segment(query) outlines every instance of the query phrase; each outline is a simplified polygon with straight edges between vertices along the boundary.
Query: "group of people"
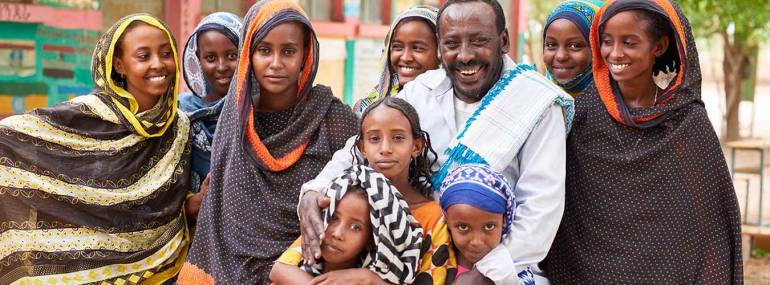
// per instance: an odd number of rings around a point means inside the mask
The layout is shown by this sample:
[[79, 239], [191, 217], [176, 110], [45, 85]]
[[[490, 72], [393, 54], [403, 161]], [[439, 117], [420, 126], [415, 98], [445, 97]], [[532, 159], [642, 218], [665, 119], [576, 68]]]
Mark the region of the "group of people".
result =
[[[678, 5], [670, 0], [567, 0], [556, 6], [544, 25], [543, 52], [547, 73], [542, 76], [532, 66], [515, 63], [508, 55], [509, 37], [501, 4], [494, 0], [447, 0], [440, 9], [420, 5], [403, 11], [393, 22], [385, 41], [379, 82], [351, 108], [335, 97], [329, 87], [313, 84], [319, 63], [319, 44], [310, 20], [298, 4], [289, 0], [262, 0], [253, 5], [244, 18], [224, 12], [205, 16], [179, 54], [174, 37], [160, 20], [146, 14], [129, 15], [116, 23], [99, 39], [92, 59], [93, 92], [64, 103], [0, 120], [0, 284], [596, 284], [743, 283], [739, 209], [720, 144], [700, 99], [701, 79], [697, 50], [689, 22]], [[181, 75], [191, 92], [179, 95]]]

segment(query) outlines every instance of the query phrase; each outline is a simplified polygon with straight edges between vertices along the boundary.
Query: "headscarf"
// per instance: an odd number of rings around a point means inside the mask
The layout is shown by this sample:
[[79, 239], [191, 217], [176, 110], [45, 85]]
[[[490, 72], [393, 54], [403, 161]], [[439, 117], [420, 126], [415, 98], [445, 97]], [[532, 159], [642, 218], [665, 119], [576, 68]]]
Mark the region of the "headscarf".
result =
[[121, 36], [131, 23], [138, 20], [151, 25], [164, 31], [171, 40], [173, 56], [178, 63], [178, 57], [175, 40], [163, 23], [148, 14], [135, 14], [122, 19], [100, 38], [94, 51], [91, 67], [93, 80], [95, 84], [96, 93], [110, 99], [109, 107], [119, 114], [119, 119], [141, 137], [155, 137], [162, 136], [175, 118], [177, 110], [177, 98], [179, 87], [179, 79], [180, 75], [178, 66], [174, 76], [173, 88], [159, 99], [162, 111], [148, 116], [137, 116], [139, 107], [135, 98], [121, 85], [118, 73], [113, 68], [113, 58], [115, 50], [115, 45]]
[[466, 204], [485, 211], [497, 214], [503, 215], [503, 224], [501, 241], [505, 239], [509, 233], [515, 212], [516, 204], [511, 185], [507, 179], [499, 172], [493, 170], [487, 166], [476, 164], [470, 164], [468, 165], [462, 165], [451, 171], [440, 187], [441, 194], [440, 201], [441, 208], [445, 212], [450, 206], [458, 204]]
[[[592, 27], [591, 34], [592, 53], [595, 64], [593, 70], [595, 77], [597, 91], [606, 109], [614, 120], [624, 125], [643, 128], [655, 126], [664, 121], [678, 109], [700, 99], [701, 75], [695, 42], [689, 40], [691, 29], [685, 16], [678, 13], [678, 5], [657, 0], [656, 2], [638, 1], [621, 1], [615, 5], [608, 5], [616, 1], [610, 1], [600, 12], [598, 19]], [[622, 96], [610, 74], [609, 69], [601, 56], [599, 37], [600, 30], [609, 18], [621, 12], [634, 9], [647, 10], [661, 15], [670, 21], [675, 34], [671, 36], [668, 50], [661, 57], [657, 58], [653, 68], [653, 75], [675, 71], [676, 75], [668, 86], [657, 98], [655, 107], [631, 110], [623, 103]]]
[[[393, 22], [385, 39], [385, 45], [379, 63], [381, 71], [377, 85], [370, 91], [366, 97], [361, 99], [354, 107], [357, 114], [362, 114], [366, 107], [370, 105], [377, 100], [384, 97], [395, 95], [401, 90], [402, 86], [400, 86], [397, 74], [391, 67], [390, 56], [392, 41], [396, 28], [405, 20], [412, 20], [417, 19], [422, 20], [430, 24], [435, 32], [437, 25], [437, 20], [438, 10], [430, 6], [414, 6], [403, 11]], [[438, 43], [437, 34], [435, 41]]]
[[[421, 244], [423, 240], [423, 231], [416, 219], [411, 215], [408, 205], [400, 193], [385, 176], [366, 166], [356, 165], [344, 171], [344, 174], [334, 180], [326, 192], [326, 196], [330, 198], [330, 206], [323, 211], [324, 227], [328, 227], [338, 203], [345, 195], [349, 187], [354, 186], [364, 189], [367, 195], [370, 211], [370, 219], [375, 247], [364, 255], [360, 267], [367, 268], [376, 273], [385, 281], [395, 284], [411, 284], [414, 280], [419, 264]], [[313, 271], [322, 272], [322, 263], [317, 263]]]
[[240, 40], [240, 32], [243, 26], [242, 19], [234, 14], [223, 12], [217, 12], [204, 17], [190, 36], [185, 46], [184, 55], [184, 79], [193, 94], [201, 98], [206, 97], [208, 91], [210, 87], [201, 68], [198, 52], [198, 36], [203, 33], [209, 31], [216, 31], [224, 35], [238, 48]]
[[[288, 168], [298, 161], [306, 149], [309, 133], [315, 131], [312, 125], [297, 124], [291, 131], [291, 137], [287, 136], [285, 145], [290, 148], [283, 157], [274, 156], [262, 141], [255, 129], [254, 122], [255, 104], [259, 103], [260, 95], [259, 85], [254, 76], [251, 64], [251, 57], [257, 45], [274, 27], [287, 22], [297, 22], [302, 24], [307, 28], [309, 38], [306, 54], [298, 84], [298, 100], [303, 102], [313, 89], [312, 83], [317, 72], [319, 55], [318, 48], [319, 44], [310, 22], [303, 10], [298, 5], [288, 3], [284, 0], [273, 1], [269, 0], [262, 0], [253, 6], [247, 15], [243, 43], [240, 53], [235, 85], [230, 92], [234, 95], [235, 106], [239, 114], [239, 121], [242, 125], [243, 135], [248, 143], [244, 147], [260, 166], [271, 171], [280, 171]], [[245, 43], [249, 43], [248, 48]]]
[[[331, 94], [331, 89], [325, 86], [312, 86], [318, 64], [318, 42], [309, 20], [298, 4], [287, 0], [258, 1], [249, 11], [245, 19], [243, 38], [235, 79], [225, 100], [220, 120], [227, 123], [218, 126], [215, 136], [210, 175], [210, 190], [205, 197], [200, 212], [191, 252], [178, 280], [179, 284], [263, 284], [269, 282], [269, 273], [274, 261], [300, 234], [296, 208], [301, 185], [315, 177], [332, 157], [333, 152], [343, 147], [346, 140], [357, 133], [357, 120], [351, 109]], [[252, 70], [251, 58], [256, 46], [274, 27], [287, 22], [301, 23], [305, 28], [309, 37], [304, 51], [306, 56], [299, 82], [297, 103], [288, 110], [280, 112], [258, 112], [255, 106], [259, 104], [260, 88]]]
[[186, 43], [183, 57], [185, 81], [191, 91], [180, 96], [179, 103], [179, 108], [189, 116], [191, 124], [192, 142], [191, 165], [191, 186], [193, 192], [198, 192], [199, 188], [209, 171], [210, 165], [211, 147], [218, 120], [224, 101], [221, 99], [214, 102], [204, 102], [203, 99], [211, 88], [201, 68], [198, 53], [198, 36], [207, 31], [216, 31], [224, 35], [238, 48], [240, 42], [240, 31], [243, 25], [242, 20], [234, 14], [223, 12], [217, 12], [203, 18]]
[[138, 114], [136, 101], [128, 91], [118, 85], [112, 66], [115, 45], [131, 23], [140, 22], [158, 28], [166, 34], [173, 50], [174, 39], [164, 24], [147, 14], [134, 14], [121, 19], [102, 35], [93, 54], [92, 67], [96, 87], [92, 94], [77, 97], [67, 102], [4, 119], [0, 123], [0, 284], [23, 284], [112, 283], [125, 282], [159, 284], [177, 275], [187, 251], [188, 239], [182, 207], [188, 189], [189, 123], [184, 114], [176, 114], [176, 83], [152, 110]]
[[[547, 19], [543, 31], [544, 45], [548, 27], [555, 21], [559, 19], [565, 19], [576, 25], [581, 32], [586, 42], [589, 42], [589, 32], [596, 13], [602, 5], [603, 1], [595, 0], [566, 0], [555, 7]], [[589, 64], [583, 71], [574, 78], [565, 83], [557, 82], [555, 78], [547, 71], [547, 77], [553, 81], [567, 92], [574, 95], [580, 94], [583, 90], [593, 82], [592, 64]]]
[[[638, 0], [607, 1], [599, 12], [591, 30], [596, 86], [589, 87], [576, 103], [575, 123], [567, 142], [567, 167], [565, 211], [559, 230], [543, 267], [549, 279], [558, 284], [741, 284], [742, 280], [740, 210], [719, 141], [700, 98], [701, 78], [697, 52], [690, 24], [678, 5], [667, 0], [642, 1]], [[632, 9], [660, 14], [670, 23], [673, 33], [670, 47], [674, 56], [658, 58], [658, 65], [670, 65], [681, 59], [675, 65], [677, 74], [655, 106], [631, 109], [626, 106], [600, 55], [598, 37], [602, 23], [619, 12]]]

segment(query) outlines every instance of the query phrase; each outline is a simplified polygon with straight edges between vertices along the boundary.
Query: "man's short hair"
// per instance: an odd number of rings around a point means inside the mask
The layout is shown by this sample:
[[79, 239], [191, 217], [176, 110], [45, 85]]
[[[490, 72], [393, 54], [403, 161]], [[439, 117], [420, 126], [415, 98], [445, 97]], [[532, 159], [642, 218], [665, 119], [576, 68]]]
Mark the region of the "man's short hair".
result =
[[[438, 13], [437, 23], [441, 23], [440, 22], [440, 19], [445, 9], [454, 4], [460, 3], [477, 2], [482, 2], [487, 4], [494, 9], [495, 17], [496, 17], [495, 21], [497, 33], [502, 33], [505, 29], [505, 18], [502, 6], [500, 4], [497, 0], [448, 0], [440, 9]], [[437, 31], [440, 30], [439, 24], [437, 24]]]

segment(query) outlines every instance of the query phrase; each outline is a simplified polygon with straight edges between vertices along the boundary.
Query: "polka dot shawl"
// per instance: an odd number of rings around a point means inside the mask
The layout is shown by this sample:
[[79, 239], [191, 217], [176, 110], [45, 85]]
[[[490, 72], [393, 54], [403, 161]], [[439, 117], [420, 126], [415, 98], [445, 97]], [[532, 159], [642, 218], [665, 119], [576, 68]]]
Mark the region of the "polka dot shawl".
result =
[[741, 243], [739, 213], [736, 196], [719, 142], [700, 99], [701, 81], [697, 52], [688, 21], [677, 5], [666, 0], [635, 1], [609, 1], [596, 17], [600, 21], [606, 10], [622, 11], [623, 6], [649, 10], [666, 16], [672, 24], [678, 40], [674, 44], [681, 62], [678, 75], [669, 85], [660, 101], [654, 107], [631, 109], [625, 106], [617, 90], [612, 87], [606, 66], [597, 55], [596, 21], [592, 30], [596, 81], [576, 102], [575, 122], [567, 143], [566, 205], [562, 222], [546, 261], [541, 265], [550, 281], [558, 284], [742, 284]]
[[179, 284], [265, 284], [269, 282], [268, 276], [273, 263], [280, 255], [300, 234], [296, 210], [301, 184], [316, 176], [330, 159], [335, 151], [343, 147], [346, 140], [357, 132], [357, 120], [351, 109], [333, 96], [327, 86], [312, 86], [312, 79], [316, 72], [317, 40], [311, 31], [307, 53], [310, 60], [303, 71], [298, 101], [288, 114], [259, 112], [255, 106], [259, 100], [259, 85], [253, 78], [250, 61], [251, 54], [250, 44], [264, 37], [271, 28], [287, 21], [301, 22], [311, 30], [309, 21], [299, 7], [291, 1], [260, 1], [251, 8], [246, 18], [243, 44], [234, 85], [225, 101], [213, 143], [210, 188], [203, 202], [198, 218], [196, 231], [188, 258], [179, 277]]

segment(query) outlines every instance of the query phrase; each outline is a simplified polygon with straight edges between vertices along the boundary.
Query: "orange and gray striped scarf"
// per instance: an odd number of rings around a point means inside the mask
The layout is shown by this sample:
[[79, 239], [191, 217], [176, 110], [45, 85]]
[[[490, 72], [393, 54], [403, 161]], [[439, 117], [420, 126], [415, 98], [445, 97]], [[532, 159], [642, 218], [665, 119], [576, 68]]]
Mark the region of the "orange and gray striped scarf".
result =
[[112, 70], [112, 60], [116, 43], [131, 22], [139, 21], [165, 31], [173, 47], [174, 40], [165, 25], [147, 14], [135, 14], [121, 19], [101, 37], [94, 52], [92, 66], [93, 78], [96, 84], [94, 92], [54, 106], [0, 120], [0, 284], [69, 284], [78, 283], [113, 284], [162, 283], [176, 275], [182, 264], [189, 244], [182, 206], [188, 189], [189, 123], [186, 116], [176, 114], [176, 98], [179, 74], [168, 92], [153, 109], [139, 114], [135, 98], [117, 83]]

